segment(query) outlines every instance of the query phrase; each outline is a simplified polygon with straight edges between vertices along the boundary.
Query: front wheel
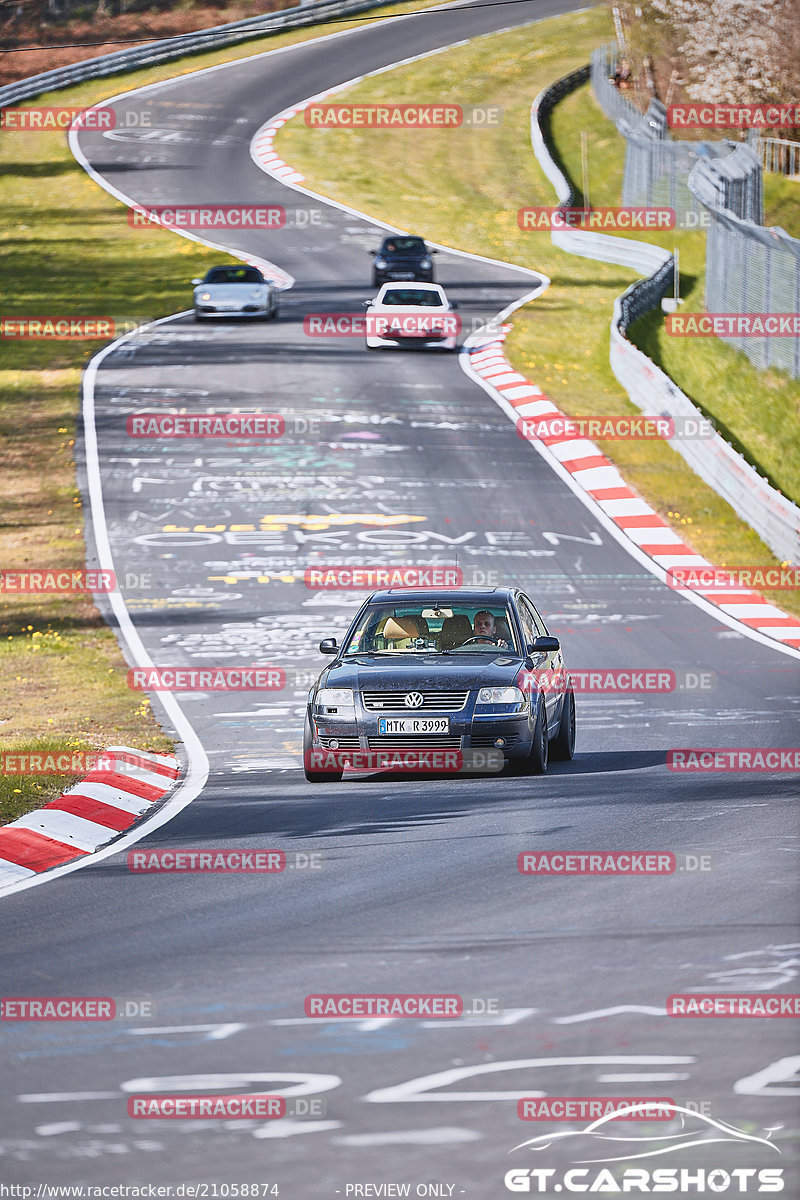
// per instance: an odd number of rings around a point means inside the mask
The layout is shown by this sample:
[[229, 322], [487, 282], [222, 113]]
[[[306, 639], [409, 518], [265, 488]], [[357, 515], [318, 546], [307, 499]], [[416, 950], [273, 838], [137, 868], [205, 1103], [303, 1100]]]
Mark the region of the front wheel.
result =
[[558, 730], [550, 746], [550, 753], [554, 760], [565, 761], [570, 761], [574, 757], [576, 724], [574, 694], [571, 687], [565, 693]]
[[509, 773], [514, 774], [532, 774], [537, 775], [546, 773], [548, 762], [548, 751], [547, 720], [544, 702], [540, 700], [537, 709], [537, 715], [534, 729], [532, 746], [529, 754], [521, 759], [510, 759], [509, 764]]
[[305, 721], [303, 744], [303, 760], [305, 777], [307, 781], [316, 783], [335, 782], [341, 781], [343, 774], [343, 770], [323, 770], [313, 769], [308, 765], [312, 762], [313, 742], [310, 720], [307, 713]]

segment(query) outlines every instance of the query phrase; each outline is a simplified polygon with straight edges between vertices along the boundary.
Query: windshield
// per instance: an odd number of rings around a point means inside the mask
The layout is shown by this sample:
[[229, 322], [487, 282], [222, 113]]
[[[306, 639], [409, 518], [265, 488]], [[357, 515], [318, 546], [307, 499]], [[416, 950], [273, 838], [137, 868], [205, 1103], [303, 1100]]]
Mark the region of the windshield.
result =
[[208, 284], [234, 284], [238, 283], [255, 284], [260, 284], [264, 282], [262, 275], [256, 268], [248, 267], [219, 267], [208, 270], [204, 282]]
[[495, 653], [508, 650], [517, 651], [511, 616], [504, 606], [448, 604], [424, 603], [370, 605], [346, 646], [345, 655], [370, 653], [390, 655], [400, 653]]
[[423, 240], [415, 237], [396, 237], [394, 238], [385, 240], [382, 246], [382, 253], [387, 254], [406, 254], [423, 255], [425, 252], [425, 245]]
[[438, 292], [421, 289], [405, 288], [401, 289], [392, 289], [386, 292], [380, 301], [383, 306], [443, 306], [443, 300]]

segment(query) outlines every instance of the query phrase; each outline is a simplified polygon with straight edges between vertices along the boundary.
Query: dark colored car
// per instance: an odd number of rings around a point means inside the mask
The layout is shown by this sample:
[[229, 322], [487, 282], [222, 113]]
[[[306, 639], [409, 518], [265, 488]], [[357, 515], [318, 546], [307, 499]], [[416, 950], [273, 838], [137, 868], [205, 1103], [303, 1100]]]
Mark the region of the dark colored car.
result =
[[377, 287], [386, 282], [401, 280], [416, 280], [430, 282], [434, 281], [432, 255], [439, 253], [434, 249], [428, 249], [423, 239], [415, 236], [399, 235], [392, 235], [384, 239], [379, 250], [369, 252], [373, 255], [372, 286]]
[[571, 681], [564, 667], [559, 640], [551, 636], [530, 598], [517, 588], [493, 588], [425, 590], [388, 589], [371, 594], [355, 617], [341, 646], [331, 637], [320, 642], [320, 652], [336, 655], [309, 693], [304, 736], [304, 766], [307, 779], [316, 783], [341, 779], [348, 752], [398, 748], [424, 750], [448, 748], [463, 752], [477, 747], [501, 750], [508, 766], [521, 772], [545, 773], [549, 757], [571, 760], [575, 742], [575, 705]]

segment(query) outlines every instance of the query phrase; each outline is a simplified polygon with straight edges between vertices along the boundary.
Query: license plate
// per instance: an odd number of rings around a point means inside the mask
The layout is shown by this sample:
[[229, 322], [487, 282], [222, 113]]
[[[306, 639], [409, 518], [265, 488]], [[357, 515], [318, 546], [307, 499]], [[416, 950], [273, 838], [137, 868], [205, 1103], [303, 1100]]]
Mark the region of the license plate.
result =
[[241, 306], [235, 303], [222, 303], [216, 305], [217, 311], [239, 311]]
[[414, 272], [391, 272], [387, 273], [389, 278], [400, 280], [414, 280]]
[[385, 735], [398, 734], [449, 734], [449, 718], [391, 718], [381, 717], [378, 722], [379, 734]]

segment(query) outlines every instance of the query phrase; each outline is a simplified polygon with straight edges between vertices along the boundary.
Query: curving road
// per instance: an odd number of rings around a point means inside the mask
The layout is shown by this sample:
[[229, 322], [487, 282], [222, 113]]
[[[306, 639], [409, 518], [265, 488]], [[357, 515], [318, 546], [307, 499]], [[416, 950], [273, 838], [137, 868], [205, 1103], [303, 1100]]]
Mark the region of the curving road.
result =
[[[664, 1001], [673, 992], [792, 992], [797, 972], [796, 778], [789, 775], [677, 775], [667, 770], [664, 751], [674, 746], [791, 746], [796, 739], [797, 661], [720, 623], [647, 573], [537, 455], [452, 356], [368, 355], [359, 340], [309, 339], [302, 330], [306, 313], [355, 310], [369, 293], [367, 252], [381, 232], [364, 220], [299, 196], [258, 170], [247, 153], [251, 135], [270, 115], [355, 75], [446, 44], [576, 7], [553, 0], [434, 11], [164, 83], [116, 101], [118, 135], [82, 134], [79, 147], [98, 176], [137, 204], [274, 202], [304, 214], [282, 231], [229, 234], [230, 249], [274, 261], [295, 278], [276, 324], [198, 326], [183, 316], [109, 354], [97, 374], [96, 407], [105, 514], [116, 564], [137, 631], [158, 666], [282, 665], [289, 681], [284, 692], [178, 696], [212, 764], [208, 783], [196, 800], [140, 847], [281, 847], [297, 866], [280, 876], [131, 874], [121, 853], [3, 901], [3, 995], [98, 995], [152, 1003], [152, 1018], [99, 1024], [3, 1024], [0, 1181], [73, 1184], [277, 1184], [284, 1198], [399, 1194], [355, 1187], [410, 1183], [411, 1193], [496, 1200], [510, 1166], [561, 1168], [592, 1155], [558, 1142], [536, 1155], [512, 1146], [559, 1126], [523, 1124], [516, 1115], [517, 1095], [666, 1096], [761, 1136], [770, 1128], [784, 1155], [755, 1142], [686, 1149], [677, 1166], [787, 1169], [786, 1195], [797, 1195], [791, 1020], [667, 1019]], [[329, 787], [306, 785], [298, 764], [305, 689], [319, 668], [318, 639], [342, 631], [360, 596], [306, 591], [305, 565], [378, 562], [459, 563], [469, 581], [517, 582], [532, 592], [573, 667], [672, 668], [683, 686], [668, 694], [579, 696], [579, 754], [543, 778], [396, 779], [372, 775]], [[294, 431], [273, 448], [237, 443], [132, 442], [124, 418], [141, 409], [280, 411]], [[499, 1003], [502, 1013], [453, 1020], [321, 1021], [303, 1017], [309, 992], [448, 992]], [[125, 1114], [132, 1093], [287, 1092], [312, 1108], [282, 1121], [136, 1121]], [[516, 854], [531, 850], [658, 850], [706, 857], [706, 869], [657, 878], [523, 878]], [[531, 273], [443, 251], [437, 272], [469, 324], [489, 318], [539, 285]], [[151, 111], [150, 134], [126, 133], [125, 112]]]

